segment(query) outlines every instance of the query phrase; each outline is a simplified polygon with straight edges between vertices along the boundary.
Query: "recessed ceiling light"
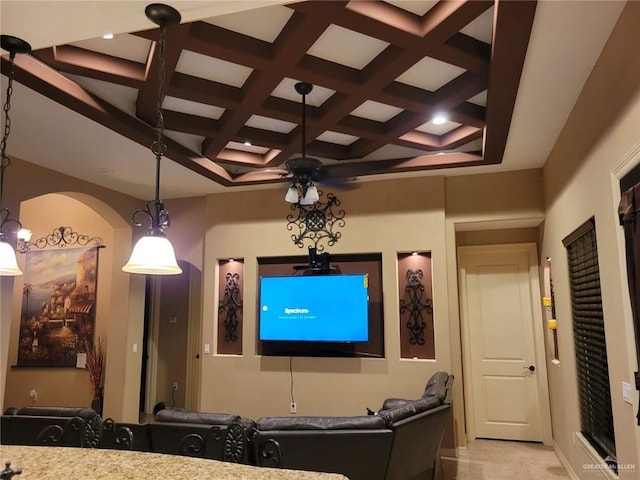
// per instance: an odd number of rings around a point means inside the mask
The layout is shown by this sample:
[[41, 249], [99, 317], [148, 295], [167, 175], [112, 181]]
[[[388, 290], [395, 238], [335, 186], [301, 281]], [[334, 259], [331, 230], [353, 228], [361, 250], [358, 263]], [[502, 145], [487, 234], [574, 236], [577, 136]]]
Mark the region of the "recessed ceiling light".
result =
[[433, 117], [432, 122], [435, 125], [441, 125], [447, 122], [448, 120], [447, 116], [443, 114], [437, 114], [437, 115]]
[[249, 147], [253, 145], [252, 144], [251, 142], [247, 140], [247, 141], [244, 142], [244, 145]]
[[115, 173], [115, 170], [110, 168], [102, 167], [97, 167], [96, 170], [98, 173], [106, 175], [110, 175]]
[[415, 251], [411, 253], [412, 256], [416, 256], [419, 254], [417, 253], [419, 252]]
[[228, 262], [229, 260], [229, 262], [233, 262], [236, 260], [233, 258], [229, 258]]
[[105, 34], [101, 37], [104, 39], [109, 40], [114, 38], [114, 34], [110, 32]]

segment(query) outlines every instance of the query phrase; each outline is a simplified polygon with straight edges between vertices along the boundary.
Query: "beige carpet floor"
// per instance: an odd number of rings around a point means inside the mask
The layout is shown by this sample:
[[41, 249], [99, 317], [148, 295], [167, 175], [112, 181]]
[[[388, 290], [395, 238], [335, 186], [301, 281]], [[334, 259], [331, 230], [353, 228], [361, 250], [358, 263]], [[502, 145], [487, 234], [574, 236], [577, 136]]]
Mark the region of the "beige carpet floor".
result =
[[442, 457], [442, 464], [445, 480], [563, 480], [571, 479], [552, 448], [536, 443], [476, 439], [468, 443], [467, 456], [456, 458]]

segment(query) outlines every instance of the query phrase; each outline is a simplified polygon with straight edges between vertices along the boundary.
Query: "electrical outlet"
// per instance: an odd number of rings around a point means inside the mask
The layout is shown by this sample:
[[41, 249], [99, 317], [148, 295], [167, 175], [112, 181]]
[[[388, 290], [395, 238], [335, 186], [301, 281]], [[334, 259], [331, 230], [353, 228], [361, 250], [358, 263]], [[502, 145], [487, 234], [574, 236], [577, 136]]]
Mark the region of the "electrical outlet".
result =
[[172, 387], [173, 390], [176, 391], [178, 390], [178, 382], [173, 382]]
[[297, 413], [297, 406], [295, 402], [292, 402], [290, 405], [290, 413], [295, 414]]
[[626, 403], [633, 404], [632, 393], [631, 385], [630, 384], [626, 382], [622, 382], [622, 391], [623, 399]]
[[36, 390], [35, 389], [31, 389], [29, 393], [29, 397], [33, 402], [34, 404], [37, 400], [37, 397], [38, 395]]

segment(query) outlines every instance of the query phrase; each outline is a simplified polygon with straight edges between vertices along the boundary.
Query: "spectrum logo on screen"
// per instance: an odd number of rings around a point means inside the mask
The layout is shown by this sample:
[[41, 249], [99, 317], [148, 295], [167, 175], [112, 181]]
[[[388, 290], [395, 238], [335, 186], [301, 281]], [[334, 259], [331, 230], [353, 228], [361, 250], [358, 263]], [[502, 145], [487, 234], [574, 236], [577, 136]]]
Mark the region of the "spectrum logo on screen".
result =
[[288, 315], [293, 314], [306, 314], [310, 313], [309, 309], [305, 308], [284, 308], [284, 312]]

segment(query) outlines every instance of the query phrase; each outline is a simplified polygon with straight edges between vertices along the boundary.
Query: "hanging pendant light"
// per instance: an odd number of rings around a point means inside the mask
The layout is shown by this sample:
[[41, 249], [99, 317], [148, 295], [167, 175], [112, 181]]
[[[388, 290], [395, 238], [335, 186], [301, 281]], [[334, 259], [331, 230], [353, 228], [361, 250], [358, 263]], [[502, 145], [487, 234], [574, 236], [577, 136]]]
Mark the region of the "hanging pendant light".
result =
[[31, 51], [31, 46], [23, 40], [9, 35], [0, 35], [0, 42], [2, 49], [10, 52], [10, 64], [6, 96], [6, 100], [4, 106], [4, 133], [0, 145], [0, 263], [0, 276], [14, 276], [23, 275], [17, 264], [16, 253], [5, 234], [4, 231], [5, 226], [12, 222], [16, 227], [15, 232], [19, 231], [23, 227], [17, 219], [11, 218], [9, 210], [2, 205], [4, 177], [5, 169], [11, 164], [10, 159], [6, 152], [6, 147], [10, 132], [11, 122], [9, 115], [11, 105], [10, 101], [13, 90], [14, 68], [14, 62], [16, 53], [27, 53]]
[[146, 233], [136, 244], [129, 260], [122, 270], [129, 273], [160, 275], [169, 275], [183, 273], [177, 263], [173, 247], [165, 233], [165, 228], [170, 227], [170, 216], [159, 197], [160, 175], [160, 161], [166, 150], [164, 142], [164, 125], [162, 107], [165, 94], [164, 90], [165, 76], [165, 55], [166, 33], [167, 26], [179, 24], [181, 20], [180, 12], [169, 6], [161, 4], [149, 4], [145, 10], [146, 16], [160, 27], [159, 50], [159, 87], [157, 103], [157, 114], [156, 137], [151, 149], [156, 159], [155, 200], [147, 202], [146, 207], [133, 213], [132, 222], [137, 226], [143, 226], [136, 218], [142, 215], [147, 217], [150, 221], [150, 226]]

